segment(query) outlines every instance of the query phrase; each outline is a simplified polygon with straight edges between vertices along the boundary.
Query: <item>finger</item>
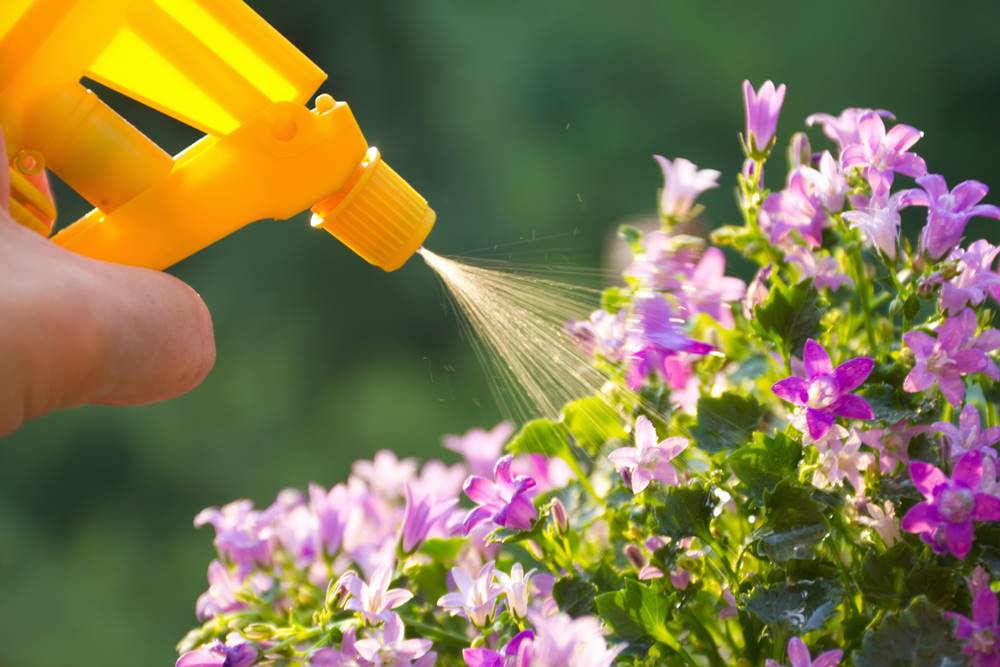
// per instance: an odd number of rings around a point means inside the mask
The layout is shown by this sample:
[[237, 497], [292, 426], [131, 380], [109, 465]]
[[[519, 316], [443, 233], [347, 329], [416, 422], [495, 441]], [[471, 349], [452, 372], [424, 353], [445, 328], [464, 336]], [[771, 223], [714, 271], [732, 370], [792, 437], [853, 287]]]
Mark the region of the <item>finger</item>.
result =
[[0, 366], [8, 371], [0, 382], [0, 416], [0, 435], [16, 427], [20, 422], [59, 409], [90, 403], [123, 404], [144, 403], [173, 398], [199, 385], [214, 364], [215, 350], [211, 319], [205, 304], [195, 291], [174, 277], [158, 272], [85, 259], [56, 246], [5, 218], [0, 220], [0, 266], [9, 289], [0, 290], [0, 314], [8, 323], [0, 331]]

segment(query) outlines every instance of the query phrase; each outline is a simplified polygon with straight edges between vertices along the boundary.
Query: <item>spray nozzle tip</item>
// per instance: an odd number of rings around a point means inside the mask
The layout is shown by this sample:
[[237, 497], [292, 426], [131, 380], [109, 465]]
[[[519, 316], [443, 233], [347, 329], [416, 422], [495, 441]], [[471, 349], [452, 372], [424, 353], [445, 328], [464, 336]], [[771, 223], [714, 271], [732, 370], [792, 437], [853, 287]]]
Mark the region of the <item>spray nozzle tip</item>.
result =
[[422, 245], [436, 221], [436, 215], [425, 199], [382, 159], [377, 149], [372, 147], [342, 188], [313, 207], [312, 226], [325, 229], [367, 261], [387, 271], [393, 271], [401, 267]]

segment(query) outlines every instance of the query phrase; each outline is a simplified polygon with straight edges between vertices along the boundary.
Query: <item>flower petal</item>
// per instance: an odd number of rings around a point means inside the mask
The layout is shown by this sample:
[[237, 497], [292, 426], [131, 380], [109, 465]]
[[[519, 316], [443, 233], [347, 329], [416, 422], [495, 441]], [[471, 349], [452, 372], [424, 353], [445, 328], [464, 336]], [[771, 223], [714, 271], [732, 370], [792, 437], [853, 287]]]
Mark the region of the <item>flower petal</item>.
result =
[[912, 461], [909, 466], [909, 472], [912, 480], [918, 491], [929, 500], [933, 498], [933, 493], [936, 488], [940, 486], [948, 483], [948, 479], [942, 471], [932, 464], [920, 461]]
[[814, 440], [820, 440], [827, 434], [836, 419], [832, 413], [817, 410], [810, 408], [806, 408], [806, 421], [807, 427], [810, 437]]
[[787, 653], [792, 667], [810, 667], [811, 661], [811, 657], [808, 648], [800, 637], [792, 637], [787, 644]]
[[952, 475], [953, 482], [972, 490], [978, 489], [983, 473], [983, 456], [977, 451], [965, 453], [955, 466]]
[[837, 667], [840, 663], [843, 657], [843, 650], [835, 649], [820, 654], [812, 663], [811, 667]]
[[974, 521], [1000, 521], [1000, 498], [984, 493], [977, 493], [975, 496], [975, 505], [972, 517]]
[[831, 373], [833, 369], [828, 353], [819, 343], [812, 339], [808, 339], [804, 345], [803, 356], [803, 361], [806, 374], [809, 377], [821, 374]]
[[485, 504], [497, 501], [497, 493], [493, 482], [477, 475], [472, 475], [464, 481], [463, 490], [469, 499], [478, 504]]
[[951, 193], [954, 197], [956, 210], [965, 210], [977, 204], [987, 195], [989, 188], [984, 183], [973, 180], [966, 180], [956, 185]]
[[779, 381], [772, 386], [772, 392], [781, 399], [799, 405], [803, 405], [808, 401], [807, 386], [806, 381], [802, 378], [796, 376], [792, 376]]
[[841, 392], [848, 392], [853, 390], [863, 384], [872, 371], [874, 366], [873, 360], [868, 357], [858, 357], [849, 360], [840, 365], [835, 369], [834, 374]]
[[973, 602], [973, 618], [978, 624], [991, 627], [995, 627], [1000, 619], [1000, 608], [997, 597], [988, 587], [983, 587], [976, 596]]
[[907, 532], [916, 533], [922, 533], [930, 531], [938, 524], [938, 518], [936, 512], [931, 504], [927, 502], [920, 502], [913, 506], [903, 517], [900, 524], [901, 529]]
[[946, 524], [944, 529], [946, 542], [949, 550], [954, 556], [960, 560], [964, 560], [970, 551], [974, 538], [974, 529], [971, 521], [967, 521], [963, 523], [950, 523]]
[[829, 409], [834, 415], [849, 419], [869, 420], [874, 419], [874, 414], [870, 406], [867, 401], [859, 396], [851, 394], [847, 394], [838, 399]]
[[923, 133], [915, 128], [905, 124], [896, 124], [886, 133], [885, 138], [886, 143], [894, 150], [899, 153], [905, 152], [917, 142], [922, 137]]

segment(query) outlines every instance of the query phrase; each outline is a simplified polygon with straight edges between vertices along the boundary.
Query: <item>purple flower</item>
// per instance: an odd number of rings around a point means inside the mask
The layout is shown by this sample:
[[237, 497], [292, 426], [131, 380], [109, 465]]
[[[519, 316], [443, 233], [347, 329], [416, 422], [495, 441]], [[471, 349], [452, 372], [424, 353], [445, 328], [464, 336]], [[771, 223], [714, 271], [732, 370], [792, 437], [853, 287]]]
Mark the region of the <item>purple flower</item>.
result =
[[1000, 440], [1000, 425], [982, 430], [980, 414], [974, 405], [966, 404], [960, 415], [958, 427], [948, 422], [936, 422], [930, 427], [934, 431], [941, 434], [945, 444], [948, 457], [954, 462], [969, 452], [978, 452], [987, 457], [998, 458], [993, 445]]
[[405, 628], [399, 615], [394, 613], [387, 613], [381, 627], [374, 630], [374, 636], [355, 641], [355, 650], [360, 657], [375, 666], [396, 667], [403, 667], [412, 665], [414, 661], [426, 655], [432, 647], [432, 641], [424, 639], [404, 639]]
[[[861, 135], [859, 129], [859, 121], [862, 116], [873, 111], [869, 109], [857, 108], [848, 108], [843, 110], [839, 116], [835, 117], [829, 114], [822, 113], [812, 114], [805, 119], [808, 126], [821, 125], [826, 136], [837, 143], [841, 149], [851, 145], [861, 143]], [[873, 110], [881, 117], [895, 120], [894, 114], [884, 110]]]
[[523, 640], [518, 647], [516, 667], [610, 667], [619, 653], [625, 648], [624, 644], [609, 648], [604, 638], [600, 621], [595, 616], [582, 616], [574, 619], [563, 613], [546, 616], [534, 614], [531, 619], [535, 629], [534, 638]]
[[627, 381], [630, 388], [638, 389], [646, 378], [654, 372], [666, 373], [665, 363], [667, 359], [681, 352], [703, 355], [708, 353], [714, 349], [711, 345], [689, 338], [679, 330], [680, 321], [673, 318], [673, 314], [669, 305], [661, 296], [647, 292], [640, 292], [633, 298], [633, 309], [626, 323], [627, 331], [625, 348], [628, 353]]
[[249, 667], [257, 661], [258, 651], [255, 645], [246, 641], [237, 633], [232, 633], [227, 638], [226, 643], [216, 640], [200, 648], [187, 652], [176, 661], [175, 667]]
[[378, 566], [368, 582], [363, 581], [358, 575], [351, 571], [344, 574], [337, 585], [350, 593], [344, 608], [361, 613], [369, 623], [376, 623], [385, 612], [397, 608], [413, 598], [413, 594], [405, 589], [389, 589], [393, 577], [394, 565], [391, 561]]
[[760, 211], [760, 226], [773, 244], [781, 246], [790, 232], [797, 231], [805, 241], [814, 246], [819, 246], [822, 241], [822, 230], [827, 220], [827, 214], [818, 199], [811, 190], [806, 167], [799, 167], [790, 173], [785, 190], [770, 194], [764, 202]]
[[729, 303], [741, 300], [747, 287], [743, 280], [725, 275], [725, 256], [721, 250], [711, 246], [705, 252], [693, 271], [689, 280], [683, 283], [680, 294], [683, 309], [687, 314], [706, 313], [727, 329], [732, 328], [734, 321]]
[[449, 499], [437, 502], [432, 496], [424, 495], [416, 496], [411, 485], [407, 485], [405, 490], [406, 502], [400, 533], [401, 548], [404, 554], [409, 554], [416, 550], [427, 538], [431, 528], [457, 504], [458, 499]]
[[815, 440], [820, 440], [830, 429], [837, 417], [867, 420], [875, 418], [871, 408], [863, 398], [849, 393], [864, 383], [873, 368], [873, 359], [866, 357], [852, 358], [834, 369], [829, 356], [823, 347], [813, 339], [808, 339], [804, 347], [803, 358], [805, 377], [791, 376], [774, 384], [772, 390], [779, 398], [805, 408], [805, 420], [809, 436]]
[[709, 169], [700, 170], [691, 162], [683, 158], [677, 158], [672, 161], [660, 155], [653, 155], [663, 172], [664, 184], [660, 194], [660, 213], [665, 217], [676, 222], [682, 222], [690, 216], [696, 199], [702, 192], [718, 186], [717, 180], [721, 172]]
[[534, 637], [534, 633], [529, 630], [524, 630], [513, 637], [503, 649], [499, 651], [485, 648], [468, 648], [463, 650], [463, 659], [467, 667], [530, 667], [517, 659], [522, 642], [530, 642]]
[[480, 570], [474, 579], [461, 567], [451, 568], [451, 578], [455, 585], [456, 591], [445, 594], [438, 600], [437, 605], [447, 610], [453, 615], [464, 615], [475, 627], [484, 628], [493, 616], [497, 598], [503, 593], [503, 589], [495, 582], [494, 570], [495, 562], [490, 560]]
[[488, 431], [478, 428], [474, 428], [461, 435], [447, 435], [443, 437], [444, 447], [462, 456], [472, 474], [484, 476], [489, 475], [501, 454], [504, 446], [514, 431], [514, 424], [509, 421], [502, 421]]
[[987, 586], [973, 592], [972, 619], [953, 612], [945, 612], [945, 616], [955, 623], [955, 638], [965, 642], [963, 652], [971, 658], [973, 667], [995, 667], [1000, 664], [1000, 609], [996, 595]]
[[980, 452], [972, 452], [962, 457], [956, 465], [950, 480], [940, 469], [930, 464], [919, 461], [912, 462], [909, 467], [910, 475], [916, 488], [921, 492], [925, 500], [913, 506], [902, 519], [901, 526], [904, 531], [920, 534], [922, 540], [940, 554], [949, 552], [961, 561], [965, 559], [972, 545], [974, 537], [973, 522], [1000, 521], [1000, 499], [978, 490], [983, 472], [983, 458]]
[[[840, 664], [844, 652], [840, 649], [827, 651], [812, 659], [809, 649], [800, 637], [792, 637], [787, 644], [787, 652], [791, 667], [835, 667]], [[765, 663], [765, 667], [783, 667], [781, 664], [769, 658]]]
[[798, 266], [804, 278], [811, 279], [816, 289], [829, 289], [834, 292], [844, 285], [849, 287], [853, 285], [851, 278], [842, 272], [840, 263], [832, 256], [817, 257], [817, 252], [800, 246], [795, 246], [786, 253], [786, 259]]
[[861, 115], [858, 121], [859, 143], [845, 147], [841, 154], [841, 166], [845, 171], [852, 168], [861, 168], [872, 189], [873, 195], [881, 197], [887, 195], [893, 182], [893, 173], [897, 172], [915, 178], [923, 176], [928, 172], [923, 158], [909, 150], [922, 136], [921, 132], [910, 126], [903, 124], [896, 124], [887, 133], [882, 117], [876, 112], [870, 111]]
[[693, 270], [700, 246], [690, 241], [690, 237], [672, 236], [666, 232], [658, 230], [644, 234], [641, 243], [642, 250], [635, 258], [633, 262], [623, 273], [626, 278], [637, 281], [640, 288], [661, 291], [673, 291], [679, 289], [685, 280]]
[[[622, 360], [625, 335], [626, 311], [621, 310], [614, 314], [599, 309], [593, 312], [587, 320], [571, 321], [566, 323], [566, 332], [584, 353], [590, 356], [599, 355], [611, 362], [616, 363]], [[487, 472], [495, 461], [495, 457], [487, 468]], [[473, 467], [473, 472], [480, 474], [477, 470]]]
[[994, 246], [985, 240], [981, 239], [972, 243], [967, 250], [955, 249], [949, 257], [949, 261], [957, 261], [959, 273], [951, 281], [943, 283], [941, 290], [941, 307], [950, 314], [956, 314], [968, 305], [977, 306], [983, 302], [988, 294], [1000, 295], [1000, 275], [993, 271], [992, 265], [1000, 250], [1000, 246]]
[[625, 482], [635, 494], [641, 493], [654, 479], [668, 486], [676, 486], [679, 482], [679, 477], [671, 461], [689, 445], [687, 439], [679, 436], [671, 437], [659, 442], [655, 428], [646, 416], [639, 416], [636, 421], [634, 430], [635, 446], [619, 448], [611, 452], [608, 456]]
[[957, 246], [961, 240], [967, 223], [972, 217], [979, 216], [1000, 219], [1000, 208], [992, 205], [983, 205], [978, 203], [988, 194], [988, 187], [983, 183], [972, 180], [962, 181], [949, 192], [945, 179], [937, 174], [917, 174], [917, 183], [923, 188], [905, 191], [911, 205], [928, 207], [927, 222], [920, 236], [920, 247], [931, 259], [938, 259]]
[[469, 476], [464, 485], [464, 492], [477, 506], [468, 513], [464, 522], [464, 532], [467, 536], [474, 527], [489, 519], [499, 526], [520, 530], [529, 530], [537, 517], [537, 511], [530, 499], [537, 490], [537, 483], [533, 478], [522, 475], [515, 476], [511, 471], [512, 456], [508, 455], [498, 460], [494, 468], [492, 481], [477, 475]]
[[313, 652], [309, 657], [308, 667], [358, 667], [357, 654], [354, 647], [355, 643], [355, 627], [348, 627], [343, 634], [339, 650], [331, 647], [323, 648]]
[[910, 441], [918, 435], [928, 431], [927, 425], [909, 425], [908, 421], [903, 419], [886, 428], [880, 429], [872, 429], [861, 433], [860, 438], [862, 443], [879, 452], [880, 471], [883, 475], [892, 473], [900, 462], [904, 464], [909, 464], [908, 450]]
[[776, 88], [772, 81], [768, 80], [756, 91], [747, 79], [743, 83], [743, 90], [746, 126], [746, 143], [751, 153], [761, 154], [767, 151], [774, 135], [786, 91], [786, 85], [782, 84]]
[[949, 317], [938, 327], [936, 339], [921, 331], [909, 331], [903, 335], [903, 340], [914, 353], [916, 362], [903, 383], [904, 390], [913, 393], [927, 390], [937, 385], [946, 399], [953, 405], [960, 405], [964, 399], [964, 382], [961, 376], [981, 371], [993, 380], [1000, 380], [1000, 371], [995, 363], [986, 353], [1000, 347], [1000, 331], [989, 329], [982, 332], [978, 337], [974, 336], [977, 326], [975, 314], [967, 308], [958, 315]]
[[268, 538], [268, 528], [269, 518], [260, 512], [254, 510], [250, 500], [242, 499], [228, 504], [221, 508], [212, 507], [202, 510], [194, 519], [195, 528], [211, 523], [216, 533], [214, 543], [219, 554], [225, 559], [237, 564], [242, 574], [249, 572], [258, 564], [266, 565], [270, 562], [271, 548]]

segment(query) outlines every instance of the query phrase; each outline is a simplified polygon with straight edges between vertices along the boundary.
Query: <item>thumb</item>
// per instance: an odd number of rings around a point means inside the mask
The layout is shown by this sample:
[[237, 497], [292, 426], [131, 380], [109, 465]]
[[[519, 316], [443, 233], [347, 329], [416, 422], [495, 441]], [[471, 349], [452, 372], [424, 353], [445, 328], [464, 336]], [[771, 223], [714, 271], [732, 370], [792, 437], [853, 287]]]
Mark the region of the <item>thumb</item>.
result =
[[77, 256], [16, 225], [0, 213], [0, 285], [0, 320], [8, 325], [0, 328], [0, 387], [0, 437], [25, 421], [58, 409], [93, 403], [124, 405], [152, 402], [175, 397], [199, 385], [214, 364], [215, 350], [211, 319], [205, 304], [194, 290], [170, 275], [145, 269], [110, 264]]

